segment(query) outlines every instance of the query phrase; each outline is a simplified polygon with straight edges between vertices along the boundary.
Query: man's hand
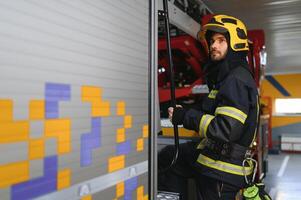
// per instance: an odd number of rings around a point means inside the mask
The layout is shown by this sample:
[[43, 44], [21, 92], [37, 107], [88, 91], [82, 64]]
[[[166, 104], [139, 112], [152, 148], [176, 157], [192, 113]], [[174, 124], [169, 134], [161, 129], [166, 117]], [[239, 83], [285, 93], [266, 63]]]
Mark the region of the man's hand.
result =
[[[173, 112], [174, 112], [174, 108], [173, 107], [169, 107], [168, 109], [169, 119], [172, 120]], [[176, 107], [180, 108], [184, 108], [180, 105], [176, 105]]]
[[[185, 112], [182, 106], [180, 105], [176, 105], [176, 109], [172, 108], [174, 107], [169, 107], [168, 110], [169, 118], [174, 125], [178, 125], [183, 123], [183, 119]], [[173, 116], [174, 115], [176, 116]]]

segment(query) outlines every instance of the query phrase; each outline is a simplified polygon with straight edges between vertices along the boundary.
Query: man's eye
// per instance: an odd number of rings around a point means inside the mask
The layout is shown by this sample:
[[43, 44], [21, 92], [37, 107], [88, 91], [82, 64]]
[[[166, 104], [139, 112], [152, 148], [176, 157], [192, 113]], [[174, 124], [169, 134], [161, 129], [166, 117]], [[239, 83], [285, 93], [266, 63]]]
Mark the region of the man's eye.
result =
[[222, 39], [210, 40], [210, 45], [214, 44], [216, 42], [219, 44], [225, 42], [226, 42], [226, 40], [221, 38]]

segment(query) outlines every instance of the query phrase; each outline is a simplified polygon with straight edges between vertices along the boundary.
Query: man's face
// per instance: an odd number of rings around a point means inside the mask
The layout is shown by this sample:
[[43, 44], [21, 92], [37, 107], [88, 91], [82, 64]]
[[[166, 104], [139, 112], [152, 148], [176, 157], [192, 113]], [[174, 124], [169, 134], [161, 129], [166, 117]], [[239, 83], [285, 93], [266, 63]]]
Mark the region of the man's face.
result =
[[212, 61], [219, 61], [223, 59], [224, 59], [227, 53], [228, 48], [228, 44], [226, 39], [224, 35], [220, 33], [214, 33], [210, 40], [210, 56]]

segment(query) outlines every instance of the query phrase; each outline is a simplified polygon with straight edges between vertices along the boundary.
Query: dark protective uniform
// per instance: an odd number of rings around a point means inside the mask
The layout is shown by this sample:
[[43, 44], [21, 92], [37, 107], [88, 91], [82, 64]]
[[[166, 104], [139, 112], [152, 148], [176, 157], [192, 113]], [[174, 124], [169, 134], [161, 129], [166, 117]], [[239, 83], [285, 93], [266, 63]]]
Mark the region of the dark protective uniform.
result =
[[[228, 54], [227, 59], [211, 67], [211, 72], [207, 76], [207, 83], [210, 91], [207, 97], [203, 101], [201, 110], [176, 108], [174, 111], [172, 120], [174, 124], [183, 124], [185, 128], [198, 132], [201, 139], [199, 145], [189, 144], [184, 144], [180, 146], [179, 160], [177, 165], [174, 170], [163, 175], [159, 176], [159, 189], [172, 191], [182, 193], [182, 199], [187, 199], [187, 191], [185, 187], [185, 178], [189, 178], [193, 177], [196, 180], [198, 192], [198, 199], [233, 199], [238, 190], [245, 186], [245, 182], [244, 175], [251, 175], [253, 171], [253, 167], [251, 163], [246, 163], [245, 167], [241, 166], [254, 139], [257, 125], [259, 108], [258, 103], [258, 96], [256, 84], [249, 70], [246, 62], [240, 59], [236, 60]], [[169, 163], [168, 158], [172, 157], [173, 147], [168, 147], [159, 153], [159, 164], [163, 165]]]
[[[245, 176], [251, 175], [253, 171], [253, 167], [251, 162], [243, 162], [247, 156], [247, 153], [255, 138], [256, 129], [258, 122], [259, 109], [257, 88], [254, 80], [249, 70], [246, 60], [247, 51], [249, 50], [246, 26], [239, 19], [225, 15], [216, 15], [206, 24], [199, 33], [200, 40], [205, 39], [208, 47], [211, 45], [211, 40], [214, 33], [219, 33], [224, 35], [227, 41], [228, 45], [226, 57], [221, 60], [210, 60], [205, 69], [206, 75], [206, 81], [209, 88], [209, 94], [202, 103], [202, 107], [200, 111], [193, 109], [186, 110], [182, 108], [175, 108], [173, 113], [172, 120], [173, 124], [183, 124], [185, 128], [198, 132], [200, 136], [200, 140], [197, 145], [190, 143], [180, 145], [179, 158], [175, 168], [164, 174], [159, 174], [159, 181], [158, 185], [159, 189], [176, 192], [180, 192], [182, 199], [187, 199], [188, 194], [185, 179], [192, 177], [195, 179], [197, 185], [198, 199], [209, 200], [223, 199], [228, 200], [234, 199], [237, 192], [246, 185], [245, 180]], [[159, 153], [159, 169], [170, 161], [173, 151], [173, 146], [168, 146]]]
[[[188, 195], [186, 190], [187, 178], [193, 177], [197, 183], [198, 195], [198, 199], [232, 199], [240, 188], [245, 187], [245, 182], [244, 175], [251, 175], [253, 171], [252, 163], [247, 163], [244, 168], [242, 164], [247, 152], [255, 137], [258, 115], [258, 99], [257, 88], [251, 73], [248, 71], [246, 63], [230, 63], [237, 66], [232, 68], [226, 60], [219, 64], [220, 69], [217, 75], [213, 71], [216, 80], [212, 79], [206, 80], [210, 90], [209, 94], [202, 103], [202, 110], [198, 111], [193, 109], [186, 110], [178, 108], [174, 110], [173, 122], [176, 124], [183, 124], [185, 128], [197, 131], [200, 135], [201, 141], [198, 145], [190, 144], [184, 144], [180, 146], [180, 151], [178, 164], [172, 172], [167, 173], [163, 176], [159, 177], [159, 189], [177, 192], [181, 192], [182, 199], [186, 199]], [[169, 163], [172, 156], [173, 147], [168, 147], [159, 153], [159, 163]]]
[[197, 159], [197, 164], [202, 174], [242, 188], [245, 184], [244, 174], [250, 175], [252, 172], [252, 166], [247, 166], [243, 167], [242, 164], [248, 150], [254, 139], [257, 125], [259, 105], [258, 104], [258, 97], [257, 88], [254, 80], [245, 63], [245, 66], [240, 65], [231, 69], [227, 66], [227, 62], [224, 62], [216, 83], [208, 83], [210, 91], [208, 96], [203, 103], [202, 111], [197, 111], [192, 109], [185, 112], [183, 120], [183, 124], [185, 128], [197, 131], [203, 139], [199, 145], [200, 153]]

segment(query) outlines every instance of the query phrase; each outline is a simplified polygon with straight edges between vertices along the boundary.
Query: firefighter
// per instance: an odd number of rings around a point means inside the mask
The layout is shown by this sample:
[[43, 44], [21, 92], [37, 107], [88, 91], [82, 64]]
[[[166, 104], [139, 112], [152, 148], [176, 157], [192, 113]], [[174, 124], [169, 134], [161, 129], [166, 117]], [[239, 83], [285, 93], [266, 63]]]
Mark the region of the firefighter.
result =
[[[197, 182], [198, 199], [209, 200], [223, 199], [228, 200], [234, 199], [238, 191], [246, 185], [245, 177], [251, 176], [253, 172], [253, 164], [245, 159], [249, 156], [250, 148], [254, 141], [255, 137], [259, 111], [257, 87], [248, 66], [246, 58], [249, 48], [246, 28], [242, 21], [231, 16], [223, 15], [215, 15], [203, 28], [198, 35], [206, 40], [209, 51], [209, 60], [205, 67], [206, 77], [206, 82], [209, 88], [209, 95], [204, 99], [200, 110], [190, 109], [185, 109], [180, 106], [168, 109], [170, 119], [174, 125], [179, 125], [183, 124], [184, 128], [198, 132], [201, 139], [198, 145], [192, 143], [180, 145], [179, 161], [176, 167], [165, 175], [159, 176], [159, 189], [170, 190], [181, 193], [183, 199], [187, 199], [187, 192], [184, 179], [192, 176]], [[166, 162], [168, 156], [172, 154], [173, 148], [169, 146], [162, 150], [159, 154], [159, 164]]]

